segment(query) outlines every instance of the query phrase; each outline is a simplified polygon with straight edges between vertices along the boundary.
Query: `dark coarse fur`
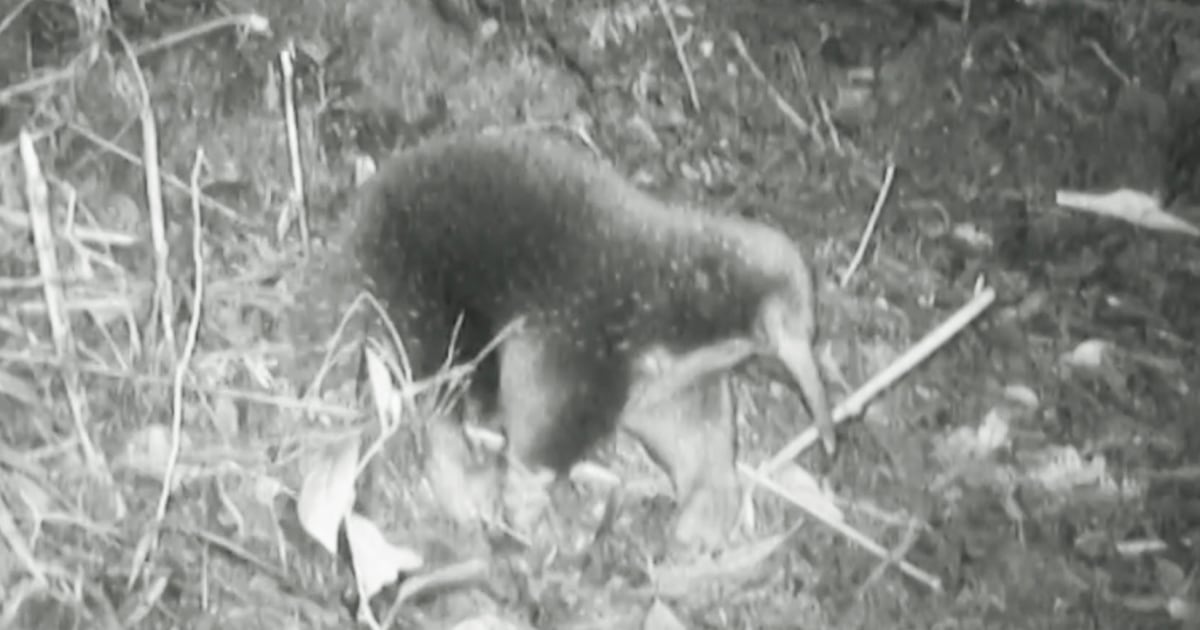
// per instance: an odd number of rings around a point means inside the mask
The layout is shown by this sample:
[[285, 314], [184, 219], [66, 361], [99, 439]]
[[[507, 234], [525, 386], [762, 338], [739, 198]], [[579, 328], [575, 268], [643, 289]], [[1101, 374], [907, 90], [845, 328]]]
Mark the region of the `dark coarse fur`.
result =
[[[795, 246], [780, 232], [756, 223], [668, 205], [635, 188], [610, 167], [562, 141], [518, 132], [499, 135], [455, 136], [431, 141], [392, 157], [362, 189], [348, 249], [371, 290], [384, 301], [403, 340], [416, 376], [428, 376], [444, 363], [457, 318], [464, 317], [457, 341], [460, 359], [472, 357], [513, 319], [525, 316], [527, 330], [535, 331], [554, 370], [562, 406], [553, 423], [523, 455], [531, 462], [562, 471], [580, 459], [591, 445], [614, 429], [634, 383], [634, 361], [651, 346], [679, 354], [733, 337], [761, 338], [764, 301], [785, 298], [811, 330], [813, 303], [810, 275]], [[496, 361], [484, 364], [474, 389], [486, 405], [495, 403], [498, 385]]]

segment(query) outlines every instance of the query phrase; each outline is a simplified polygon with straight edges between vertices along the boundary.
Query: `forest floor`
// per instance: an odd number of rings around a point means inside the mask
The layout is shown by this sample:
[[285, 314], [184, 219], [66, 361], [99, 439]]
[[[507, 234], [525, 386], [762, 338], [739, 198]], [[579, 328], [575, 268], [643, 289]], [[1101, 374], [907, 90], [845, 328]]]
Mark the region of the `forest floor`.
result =
[[[624, 436], [592, 458], [632, 489], [614, 514], [605, 493], [582, 484], [555, 504], [568, 525], [552, 549], [430, 589], [398, 606], [397, 628], [1200, 628], [1193, 579], [1200, 533], [1200, 247], [1188, 236], [1057, 206], [1057, 190], [1177, 192], [1171, 211], [1196, 223], [1200, 149], [1185, 141], [1200, 134], [1178, 122], [1200, 77], [1200, 11], [1182, 2], [1012, 2], [625, 0], [434, 1], [347, 0], [128, 1], [34, 0], [0, 8], [0, 544], [0, 628], [330, 628], [350, 625], [346, 571], [299, 529], [295, 497], [314, 457], [375, 420], [356, 407], [353, 378], [300, 401], [304, 382], [287, 368], [292, 341], [279, 321], [301, 305], [289, 275], [300, 255], [297, 228], [279, 218], [295, 206], [277, 53], [295, 42], [298, 127], [313, 241], [318, 245], [335, 230], [357, 169], [393, 151], [450, 131], [523, 124], [587, 139], [624, 173], [655, 194], [768, 221], [797, 239], [816, 273], [820, 298], [820, 360], [836, 403], [889, 365], [987, 287], [997, 296], [987, 310], [842, 426], [840, 455], [824, 466], [809, 452], [796, 461], [822, 480], [844, 523], [883, 548], [890, 561], [760, 488], [742, 526], [758, 542], [711, 560], [669, 565], [657, 554], [672, 507], [668, 484]], [[383, 480], [358, 489], [387, 539], [421, 553], [427, 567], [462, 566], [487, 551], [435, 509], [415, 448], [397, 436]], [[754, 467], [808, 426], [796, 398], [745, 380], [740, 459]], [[195, 27], [253, 11], [270, 21], [269, 35], [227, 25], [197, 33]], [[159, 317], [163, 285], [172, 288], [171, 317]], [[32, 194], [39, 170], [50, 192], [45, 204]], [[163, 510], [163, 474], [176, 473]], [[161, 198], [162, 235], [149, 219]], [[373, 603], [387, 610], [394, 586]]]

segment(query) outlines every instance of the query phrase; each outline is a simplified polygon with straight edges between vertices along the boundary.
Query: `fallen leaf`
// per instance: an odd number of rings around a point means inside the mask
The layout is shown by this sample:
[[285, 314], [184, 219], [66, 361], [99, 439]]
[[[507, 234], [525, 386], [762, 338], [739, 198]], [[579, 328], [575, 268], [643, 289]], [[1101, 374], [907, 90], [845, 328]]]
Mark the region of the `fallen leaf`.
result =
[[357, 156], [354, 161], [354, 181], [356, 185], [362, 184], [373, 175], [378, 168], [374, 160], [368, 156]]
[[1077, 191], [1061, 190], [1056, 192], [1056, 203], [1062, 207], [1090, 212], [1123, 220], [1150, 229], [1183, 233], [1192, 236], [1200, 236], [1200, 228], [1163, 210], [1160, 200], [1143, 192], [1130, 189], [1121, 189], [1107, 193], [1090, 193]]
[[1068, 354], [1064, 355], [1063, 360], [1067, 365], [1078, 368], [1097, 369], [1105, 365], [1106, 360], [1111, 354], [1113, 347], [1112, 343], [1099, 339], [1089, 339], [1080, 343]]
[[360, 590], [360, 602], [364, 603], [376, 594], [384, 587], [394, 582], [403, 574], [411, 573], [423, 567], [424, 563], [422, 556], [416, 550], [406, 547], [394, 545], [387, 541], [381, 530], [370, 520], [356, 513], [350, 513], [346, 519], [346, 535], [355, 576]]
[[971, 223], [961, 223], [954, 225], [951, 229], [951, 235], [960, 242], [978, 251], [988, 250], [994, 247], [994, 240], [991, 234]]
[[656, 599], [651, 606], [647, 613], [642, 626], [642, 630], [685, 630], [686, 626], [682, 623], [671, 609], [660, 600]]
[[296, 41], [296, 49], [302, 53], [319, 66], [324, 65], [329, 56], [332, 49], [329, 43], [319, 35], [314, 34], [307, 37]]
[[355, 483], [359, 446], [358, 435], [347, 439], [313, 464], [312, 468], [305, 477], [297, 502], [297, 515], [303, 529], [332, 554], [337, 555], [337, 538], [339, 527], [351, 510], [355, 499]]
[[1178, 593], [1187, 586], [1187, 579], [1183, 569], [1176, 564], [1164, 558], [1157, 557], [1153, 558], [1155, 566], [1157, 579], [1159, 587], [1164, 594], [1172, 595]]
[[400, 394], [395, 386], [390, 372], [383, 358], [373, 348], [366, 348], [365, 355], [368, 375], [368, 379], [381, 429], [386, 432], [400, 417], [402, 402]]
[[1033, 389], [1023, 384], [1011, 384], [1004, 387], [1004, 396], [1006, 400], [1019, 404], [1025, 407], [1029, 410], [1033, 410], [1037, 409], [1040, 403], [1039, 397]]
[[1175, 596], [1169, 598], [1165, 607], [1171, 619], [1193, 622], [1200, 618], [1200, 606], [1184, 598]]
[[[117, 467], [128, 469], [138, 475], [158, 479], [165, 473], [171, 449], [171, 428], [161, 423], [152, 423], [137, 431], [127, 439], [124, 449], [115, 461]], [[179, 464], [173, 477], [176, 487], [189, 477], [183, 464]], [[184, 431], [181, 436], [181, 452], [191, 449], [191, 440]]]
[[1008, 443], [1009, 433], [1009, 418], [1007, 414], [996, 408], [992, 408], [986, 415], [977, 431], [977, 447], [983, 452], [989, 453], [1000, 449]]
[[238, 412], [236, 403], [229, 396], [217, 396], [213, 401], [212, 421], [214, 426], [224, 439], [228, 441], [234, 441], [239, 433]]
[[260, 476], [255, 478], [253, 489], [254, 500], [261, 505], [268, 506], [273, 505], [276, 497], [283, 493], [284, 489], [284, 485], [278, 480], [268, 476]]
[[525, 626], [519, 625], [515, 623], [504, 619], [493, 614], [485, 614], [463, 620], [451, 627], [451, 630], [524, 630]]

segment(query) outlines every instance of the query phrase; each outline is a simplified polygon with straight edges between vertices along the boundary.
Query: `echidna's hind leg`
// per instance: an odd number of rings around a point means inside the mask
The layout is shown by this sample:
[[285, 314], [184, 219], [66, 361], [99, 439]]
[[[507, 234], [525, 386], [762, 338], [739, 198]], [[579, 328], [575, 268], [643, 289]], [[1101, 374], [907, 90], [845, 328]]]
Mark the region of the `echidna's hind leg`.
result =
[[688, 548], [709, 551], [723, 547], [736, 525], [739, 513], [740, 495], [736, 467], [736, 411], [731, 381], [727, 373], [715, 372], [700, 377], [687, 386], [677, 390], [671, 397], [651, 404], [631, 407], [622, 416], [622, 426], [642, 443], [651, 457], [671, 477], [679, 508], [674, 529], [676, 541]]

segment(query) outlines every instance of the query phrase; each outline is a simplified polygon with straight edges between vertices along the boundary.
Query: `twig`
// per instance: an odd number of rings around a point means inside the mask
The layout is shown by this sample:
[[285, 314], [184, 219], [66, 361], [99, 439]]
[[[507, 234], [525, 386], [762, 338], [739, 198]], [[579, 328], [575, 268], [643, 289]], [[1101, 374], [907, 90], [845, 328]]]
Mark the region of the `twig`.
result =
[[[90, 130], [70, 122], [65, 122], [66, 126], [71, 130], [100, 147], [137, 166], [146, 169], [145, 163], [138, 157], [125, 149]], [[202, 194], [200, 198], [203, 205], [216, 211], [226, 218], [242, 226], [253, 226], [252, 222], [244, 218], [238, 211], [207, 195]], [[190, 193], [190, 188], [188, 184], [178, 177], [170, 173], [164, 173], [160, 172], [160, 178], [172, 187], [181, 192]]]
[[903, 564], [903, 559], [919, 539], [921, 528], [919, 521], [914, 519], [909, 521], [904, 537], [899, 545], [880, 562], [856, 590], [856, 599], [861, 600], [869, 588], [881, 578], [889, 566]]
[[380, 628], [391, 628], [404, 603], [423, 593], [427, 593], [434, 590], [449, 588], [480, 581], [486, 576], [489, 566], [485, 560], [476, 558], [443, 567], [421, 574], [410, 577], [402, 583], [391, 606], [380, 624]]
[[863, 257], [889, 193], [893, 182], [895, 168], [894, 164], [888, 164], [884, 175], [884, 179], [876, 198], [873, 209], [857, 249], [850, 264], [842, 274], [840, 281], [840, 286], [845, 288], [854, 272], [861, 263]]
[[694, 113], [700, 113], [701, 108], [694, 77], [683, 47], [683, 43], [679, 35], [665, 0], [656, 0], [657, 6], [666, 24], [674, 49], [677, 60], [681, 67], [689, 91], [689, 95]]
[[[816, 92], [812, 87], [811, 81], [805, 63], [804, 56], [795, 42], [789, 48], [789, 62], [798, 80], [799, 94], [807, 95], [801, 99], [811, 117], [819, 117], [819, 112], [816, 103], [818, 99], [813, 96]], [[819, 153], [824, 153], [826, 149], [826, 144], [818, 125], [814, 125], [811, 130], [811, 137], [815, 147]], [[836, 134], [836, 129], [831, 133]]]
[[172, 421], [171, 446], [164, 474], [163, 485], [156, 512], [156, 520], [160, 527], [164, 518], [173, 483], [172, 479], [178, 462], [182, 443], [183, 393], [183, 382], [196, 346], [204, 296], [203, 267], [203, 228], [201, 218], [199, 196], [199, 179], [204, 163], [203, 149], [198, 149], [191, 174], [193, 227], [192, 247], [194, 270], [194, 279], [192, 309], [184, 349], [176, 364], [172, 390]]
[[822, 122], [828, 131], [835, 153], [839, 155], [844, 155], [844, 151], [837, 128], [832, 119], [832, 115], [827, 102], [824, 98], [818, 98], [816, 99]]
[[22, 0], [0, 23], [0, 34], [2, 34], [16, 19], [23, 11], [27, 7], [34, 1], [32, 0]]
[[[836, 406], [832, 413], [834, 422], [839, 423], [849, 418], [858, 416], [867, 403], [906, 374], [932, 354], [983, 312], [995, 300], [995, 290], [989, 287], [976, 293], [973, 299], [929, 333], [903, 355]], [[793, 459], [819, 439], [816, 427], [809, 427], [797, 437], [787, 444], [760, 469], [765, 474], [771, 474], [784, 463]]]
[[1129, 75], [1120, 69], [1103, 48], [1097, 40], [1088, 38], [1086, 44], [1094, 53], [1105, 67], [1111, 71], [1125, 86], [1130, 86], [1133, 82]]
[[0, 495], [0, 541], [4, 542], [10, 551], [13, 562], [9, 564], [18, 564], [33, 577], [36, 584], [40, 587], [46, 587], [49, 583], [46, 572], [41, 561], [37, 559], [24, 534], [18, 525], [4, 498]]
[[[177, 44], [188, 39], [200, 36], [221, 28], [232, 25], [242, 25], [254, 32], [269, 33], [269, 20], [258, 14], [250, 13], [231, 16], [225, 16], [184, 30], [138, 48], [133, 52], [134, 56], [140, 57]], [[15, 97], [61, 81], [69, 80], [75, 73], [74, 67], [70, 66], [52, 71], [0, 90], [0, 104]]]
[[[777, 483], [766, 474], [740, 462], [737, 469], [750, 480], [780, 497], [803, 509], [815, 518], [878, 557], [887, 560], [890, 556], [889, 551], [865, 535], [839, 520], [829, 517], [821, 511], [807, 509], [806, 502], [793, 495], [789, 489]], [[942, 591], [941, 579], [901, 559], [896, 565], [902, 572], [923, 583], [935, 591]]]
[[283, 238], [291, 221], [291, 209], [296, 212], [300, 230], [301, 242], [304, 255], [308, 256], [310, 248], [308, 215], [304, 176], [300, 147], [298, 124], [298, 112], [295, 93], [294, 58], [294, 42], [289, 41], [287, 46], [279, 55], [284, 101], [283, 108], [292, 184], [290, 203], [285, 205], [277, 231], [277, 238]]
[[48, 282], [55, 282], [63, 285], [80, 283], [85, 279], [78, 276], [54, 277], [48, 277], [41, 275], [36, 276], [20, 277], [0, 277], [0, 291], [16, 291], [41, 288]]
[[[63, 362], [62, 372], [67, 399], [85, 461], [93, 472], [103, 471], [103, 460], [93, 445], [87, 430], [88, 414], [87, 400], [81, 393], [78, 372], [68, 358], [72, 356], [75, 346], [70, 321], [64, 309], [65, 297], [60, 282], [48, 281], [43, 284], [43, 293], [47, 308], [47, 315], [54, 341], [56, 357]], [[19, 148], [24, 170], [26, 199], [40, 272], [47, 278], [61, 278], [56, 256], [52, 224], [49, 207], [47, 185], [31, 137], [22, 129], [18, 138]]]
[[174, 302], [173, 287], [169, 273], [169, 247], [167, 242], [164, 213], [162, 203], [161, 180], [159, 164], [158, 136], [148, 87], [132, 46], [120, 31], [113, 31], [125, 50], [140, 90], [139, 115], [143, 142], [142, 157], [145, 170], [146, 197], [150, 216], [151, 234], [155, 259], [155, 306], [160, 317], [164, 338], [171, 357], [175, 358], [177, 350], [173, 325]]
[[242, 14], [222, 16], [163, 37], [153, 42], [140, 46], [136, 51], [136, 55], [140, 57], [167, 48], [174, 46], [190, 39], [201, 37], [217, 30], [231, 26], [242, 26], [251, 32], [266, 35], [270, 33], [270, 23], [266, 17], [256, 13], [245, 13]]
[[769, 80], [750, 55], [742, 37], [735, 31], [730, 31], [729, 37], [740, 56], [758, 80], [762, 82], [778, 108], [803, 137], [811, 134], [811, 127], [786, 100], [778, 90]]

